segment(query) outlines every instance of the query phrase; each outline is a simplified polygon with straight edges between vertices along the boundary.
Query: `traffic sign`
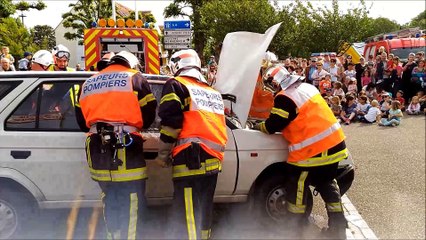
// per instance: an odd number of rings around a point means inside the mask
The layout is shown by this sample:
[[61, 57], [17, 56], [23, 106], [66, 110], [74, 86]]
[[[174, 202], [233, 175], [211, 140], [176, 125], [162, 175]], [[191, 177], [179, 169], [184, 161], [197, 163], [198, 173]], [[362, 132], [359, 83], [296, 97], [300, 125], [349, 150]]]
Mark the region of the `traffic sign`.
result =
[[164, 36], [190, 36], [191, 34], [191, 30], [164, 30]]
[[165, 21], [164, 24], [164, 28], [167, 29], [190, 29], [191, 25], [190, 21], [188, 20], [178, 20], [176, 21]]
[[190, 48], [190, 44], [167, 44], [163, 46], [166, 48], [164, 49], [186, 49]]
[[190, 43], [191, 41], [191, 40], [190, 36], [180, 36], [178, 37], [165, 37], [164, 39], [164, 43], [166, 44], [170, 43], [171, 44]]

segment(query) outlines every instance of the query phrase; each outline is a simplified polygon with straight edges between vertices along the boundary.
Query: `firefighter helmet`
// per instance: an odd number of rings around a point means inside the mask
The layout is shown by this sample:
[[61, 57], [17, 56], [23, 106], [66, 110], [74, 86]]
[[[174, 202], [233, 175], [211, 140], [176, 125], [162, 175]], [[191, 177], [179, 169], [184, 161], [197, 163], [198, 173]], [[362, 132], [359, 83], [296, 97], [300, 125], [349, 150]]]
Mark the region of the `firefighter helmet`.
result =
[[303, 77], [296, 75], [291, 75], [284, 66], [277, 65], [269, 68], [264, 75], [264, 80], [265, 84], [268, 88], [272, 88], [275, 91], [279, 91], [280, 88], [284, 90], [294, 83], [299, 80], [303, 80]]
[[272, 66], [272, 64], [277, 62], [278, 61], [278, 57], [273, 53], [269, 51], [268, 50], [265, 54], [264, 58], [262, 60], [262, 68], [265, 69], [266, 69]]
[[169, 66], [172, 73], [176, 76], [181, 72], [184, 70], [188, 70], [194, 68], [201, 72], [201, 63], [200, 58], [199, 58], [197, 53], [192, 49], [185, 49], [187, 50], [182, 50], [177, 52], [172, 55], [169, 62]]
[[104, 55], [100, 61], [98, 61], [97, 66], [97, 70], [100, 71], [106, 68], [110, 62], [112, 57], [116, 56], [114, 52], [109, 52]]
[[130, 68], [134, 69], [138, 66], [139, 62], [138, 58], [133, 54], [127, 51], [120, 51], [119, 53], [114, 56], [110, 59], [110, 62], [121, 64], [123, 64]]
[[39, 50], [33, 55], [32, 62], [37, 63], [44, 66], [48, 67], [54, 63], [54, 59], [53, 58], [52, 53], [46, 50]]
[[53, 48], [52, 53], [56, 58], [66, 58], [68, 61], [70, 58], [70, 52], [68, 48], [61, 44], [59, 44]]

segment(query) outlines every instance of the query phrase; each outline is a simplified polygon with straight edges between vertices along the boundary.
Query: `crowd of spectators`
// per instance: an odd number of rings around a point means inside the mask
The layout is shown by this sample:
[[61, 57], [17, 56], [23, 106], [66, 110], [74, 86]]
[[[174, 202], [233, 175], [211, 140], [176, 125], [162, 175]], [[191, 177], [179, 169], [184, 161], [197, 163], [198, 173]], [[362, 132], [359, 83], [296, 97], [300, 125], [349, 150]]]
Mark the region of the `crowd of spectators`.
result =
[[426, 114], [426, 98], [425, 94], [426, 86], [425, 52], [410, 53], [407, 61], [401, 62], [398, 56], [388, 55], [383, 49], [379, 49], [379, 53], [376, 59], [369, 57], [368, 61], [361, 57], [359, 63], [353, 63], [351, 55], [347, 56], [325, 55], [308, 59], [298, 58], [289, 58], [281, 62], [290, 73], [305, 76], [305, 82], [312, 84], [318, 88], [321, 94], [328, 103], [336, 117], [343, 123], [347, 125], [354, 121], [369, 123], [376, 123], [383, 126], [398, 126], [405, 110], [407, 114]]

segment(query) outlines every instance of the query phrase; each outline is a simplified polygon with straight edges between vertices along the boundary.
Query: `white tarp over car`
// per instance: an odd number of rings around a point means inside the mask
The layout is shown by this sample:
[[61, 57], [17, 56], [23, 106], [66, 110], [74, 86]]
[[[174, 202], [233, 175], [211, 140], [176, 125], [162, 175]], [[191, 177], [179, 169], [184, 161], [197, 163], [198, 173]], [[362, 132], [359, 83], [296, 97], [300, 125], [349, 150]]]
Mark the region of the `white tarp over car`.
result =
[[257, 79], [260, 69], [262, 60], [269, 45], [281, 24], [281, 22], [269, 28], [264, 34], [248, 32], [238, 32], [228, 33], [224, 40], [220, 56], [216, 81], [214, 88], [223, 94], [230, 94], [236, 96], [236, 102], [233, 106], [233, 110], [240, 121], [242, 126], [245, 126], [252, 100]]

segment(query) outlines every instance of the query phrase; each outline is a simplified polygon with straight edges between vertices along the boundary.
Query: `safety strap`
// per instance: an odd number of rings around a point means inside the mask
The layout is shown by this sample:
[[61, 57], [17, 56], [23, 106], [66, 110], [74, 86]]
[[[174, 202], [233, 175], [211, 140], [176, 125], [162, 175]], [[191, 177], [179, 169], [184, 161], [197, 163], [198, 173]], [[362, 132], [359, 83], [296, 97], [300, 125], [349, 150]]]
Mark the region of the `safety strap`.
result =
[[[113, 126], [114, 126], [114, 132], [119, 133], [123, 133], [123, 131], [126, 132], [130, 133], [134, 132], [138, 132], [138, 128], [131, 126], [125, 125], [121, 123], [111, 123], [105, 122], [107, 123]], [[92, 124], [89, 131], [91, 133], [97, 133], [97, 131], [96, 124]]]
[[197, 137], [191, 137], [189, 138], [182, 138], [177, 140], [176, 146], [178, 146], [189, 143], [194, 142], [201, 143], [205, 145], [211, 149], [220, 152], [224, 152], [225, 148], [225, 146], [218, 144], [206, 139]]
[[336, 131], [341, 128], [341, 125], [337, 122], [336, 122], [329, 128], [318, 134], [303, 141], [299, 143], [293, 144], [289, 146], [289, 152], [296, 151], [313, 144], [331, 135]]

